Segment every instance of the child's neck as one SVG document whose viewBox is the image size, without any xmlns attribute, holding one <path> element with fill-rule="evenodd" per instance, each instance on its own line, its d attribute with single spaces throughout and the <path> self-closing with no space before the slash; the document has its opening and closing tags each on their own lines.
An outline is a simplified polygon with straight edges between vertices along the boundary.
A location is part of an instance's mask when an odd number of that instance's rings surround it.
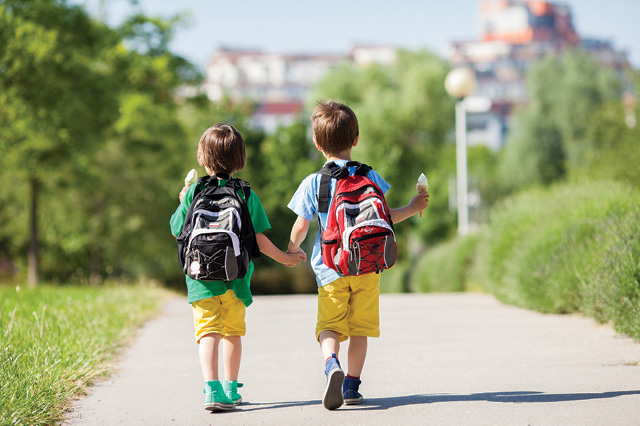
<svg viewBox="0 0 640 426">
<path fill-rule="evenodd" d="M 211 170 L 207 168 L 205 168 L 205 169 L 210 176 L 213 176 L 218 174 L 220 172 L 216 172 Z M 231 178 L 233 177 L 233 173 L 229 173 L 229 178 Z M 218 177 L 218 179 L 222 180 L 222 178 Z"/>
<path fill-rule="evenodd" d="M 334 161 L 341 160 L 352 161 L 351 158 L 351 149 L 343 151 L 337 154 L 328 155 L 324 155 L 328 162 L 329 161 Z"/>
</svg>

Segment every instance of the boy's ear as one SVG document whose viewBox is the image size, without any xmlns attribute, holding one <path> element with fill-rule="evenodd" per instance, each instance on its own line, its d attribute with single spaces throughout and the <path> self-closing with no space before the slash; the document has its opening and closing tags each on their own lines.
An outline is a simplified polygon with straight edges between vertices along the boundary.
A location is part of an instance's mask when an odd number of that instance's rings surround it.
<svg viewBox="0 0 640 426">
<path fill-rule="evenodd" d="M 313 136 L 313 141 L 317 149 L 318 150 L 322 152 L 322 150 L 320 146 L 318 144 L 315 136 Z"/>
<path fill-rule="evenodd" d="M 359 135 L 357 136 L 356 137 L 353 143 L 352 147 L 354 147 L 358 144 L 359 140 Z"/>
</svg>

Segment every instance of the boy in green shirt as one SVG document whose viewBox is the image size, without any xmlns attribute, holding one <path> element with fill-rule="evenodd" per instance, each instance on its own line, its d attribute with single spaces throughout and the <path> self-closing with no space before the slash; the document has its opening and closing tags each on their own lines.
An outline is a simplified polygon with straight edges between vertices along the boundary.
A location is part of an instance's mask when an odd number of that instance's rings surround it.
<svg viewBox="0 0 640 426">
<path fill-rule="evenodd" d="M 192 304 L 201 367 L 205 382 L 205 409 L 212 411 L 231 410 L 243 400 L 237 392 L 239 369 L 242 349 L 241 338 L 245 333 L 245 308 L 251 304 L 250 280 L 254 267 L 252 261 L 244 277 L 227 282 L 223 281 L 199 281 L 186 276 L 186 281 L 188 292 L 188 302 Z M 242 136 L 234 127 L 228 124 L 216 124 L 205 131 L 199 142 L 197 157 L 199 164 L 204 167 L 209 175 L 228 175 L 230 179 L 233 173 L 243 169 L 246 161 L 245 145 Z M 306 254 L 300 250 L 295 253 L 283 253 L 262 233 L 271 228 L 260 199 L 252 190 L 246 202 L 260 252 L 289 267 L 295 266 L 302 260 L 306 261 Z M 171 230 L 174 236 L 179 235 L 184 225 L 188 209 L 193 200 L 196 189 L 204 189 L 202 183 L 183 188 L 180 194 L 181 203 L 170 219 Z M 221 384 L 218 374 L 218 350 L 221 339 L 223 343 L 223 358 L 225 379 Z M 225 186 L 229 180 L 218 176 L 217 186 Z M 244 194 L 241 190 L 237 192 L 244 199 Z"/>
</svg>

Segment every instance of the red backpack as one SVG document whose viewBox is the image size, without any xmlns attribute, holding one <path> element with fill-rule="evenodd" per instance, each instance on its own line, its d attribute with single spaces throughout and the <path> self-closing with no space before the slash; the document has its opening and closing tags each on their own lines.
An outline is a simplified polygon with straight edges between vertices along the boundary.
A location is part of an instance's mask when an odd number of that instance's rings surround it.
<svg viewBox="0 0 640 426">
<path fill-rule="evenodd" d="M 320 170 L 321 178 L 318 197 L 318 212 L 328 212 L 326 229 L 322 231 L 321 242 L 322 258 L 325 265 L 343 275 L 357 275 L 380 272 L 393 266 L 397 257 L 397 248 L 394 230 L 388 207 L 384 195 L 380 189 L 367 175 L 372 168 L 359 162 L 349 162 L 343 167 L 339 167 L 333 162 L 329 162 Z M 329 211 L 331 178 L 337 179 L 335 194 Z M 356 173 L 350 176 L 348 168 L 356 166 Z"/>
</svg>

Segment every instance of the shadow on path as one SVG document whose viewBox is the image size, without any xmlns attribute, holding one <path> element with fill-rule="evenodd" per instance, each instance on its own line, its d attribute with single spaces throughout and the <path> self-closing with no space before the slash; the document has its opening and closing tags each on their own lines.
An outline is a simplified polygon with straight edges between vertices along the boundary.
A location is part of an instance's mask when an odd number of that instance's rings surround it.
<svg viewBox="0 0 640 426">
<path fill-rule="evenodd" d="M 294 407 L 298 407 L 314 405 L 322 405 L 322 400 L 311 400 L 309 401 L 281 402 L 269 403 L 250 403 L 252 402 L 244 403 L 244 402 L 237 408 L 241 411 L 253 411 L 269 409 L 285 408 Z"/>
<path fill-rule="evenodd" d="M 628 395 L 640 395 L 640 390 L 634 390 L 630 391 L 616 391 L 596 393 L 583 393 L 551 394 L 535 391 L 493 392 L 464 395 L 448 394 L 428 394 L 397 397 L 381 398 L 371 398 L 365 399 L 362 409 L 375 410 L 381 410 L 401 406 L 449 402 L 466 402 L 483 401 L 505 403 L 538 403 L 561 402 L 589 400 L 596 399 L 613 398 Z"/>
<path fill-rule="evenodd" d="M 552 394 L 536 391 L 497 392 L 477 393 L 467 395 L 445 394 L 427 394 L 382 398 L 365 398 L 364 404 L 351 407 L 360 410 L 382 410 L 402 406 L 451 402 L 468 402 L 483 401 L 505 403 L 543 403 L 576 401 L 611 398 L 630 395 L 640 395 L 640 389 L 630 391 L 616 391 L 596 393 L 584 393 Z M 321 405 L 321 400 L 311 400 L 309 401 L 263 403 L 244 403 L 239 407 L 239 411 L 253 411 L 271 409 L 308 406 L 313 405 Z"/>
</svg>

